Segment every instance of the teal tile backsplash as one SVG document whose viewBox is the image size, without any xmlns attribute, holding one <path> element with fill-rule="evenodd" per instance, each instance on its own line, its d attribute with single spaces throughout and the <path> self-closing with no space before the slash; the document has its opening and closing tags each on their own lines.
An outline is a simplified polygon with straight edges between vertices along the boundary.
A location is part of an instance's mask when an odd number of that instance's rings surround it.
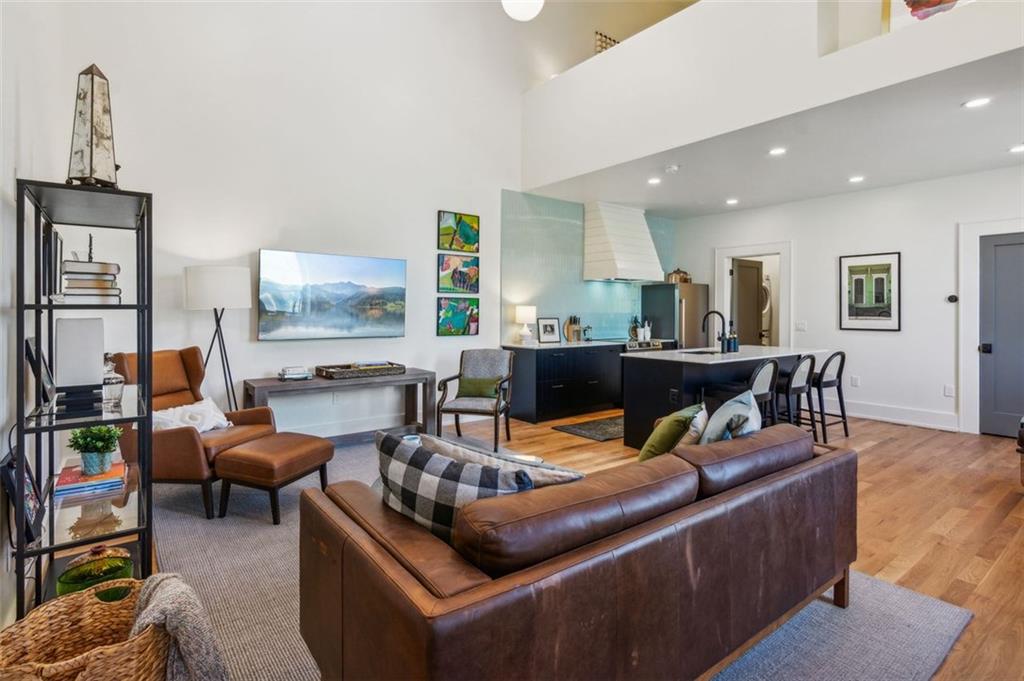
<svg viewBox="0 0 1024 681">
<path fill-rule="evenodd" d="M 502 196 L 501 294 L 502 300 L 502 337 L 504 341 L 515 340 L 519 326 L 514 324 L 514 309 L 517 304 L 536 305 L 538 317 L 557 317 L 563 322 L 570 315 L 580 316 L 584 325 L 593 326 L 592 338 L 626 337 L 631 318 L 639 313 L 639 283 L 583 281 L 583 204 L 505 190 Z M 675 227 L 671 220 L 648 219 L 663 269 L 667 269 L 665 258 L 673 255 Z"/>
</svg>

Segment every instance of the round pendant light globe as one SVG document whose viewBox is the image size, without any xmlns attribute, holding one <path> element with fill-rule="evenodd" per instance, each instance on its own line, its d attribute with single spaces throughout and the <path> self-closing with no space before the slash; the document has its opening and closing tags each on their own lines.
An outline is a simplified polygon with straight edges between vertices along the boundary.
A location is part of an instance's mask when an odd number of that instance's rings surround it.
<svg viewBox="0 0 1024 681">
<path fill-rule="evenodd" d="M 544 0 L 502 0 L 501 3 L 506 14 L 511 18 L 517 21 L 526 22 L 535 18 L 540 12 L 544 4 Z"/>
</svg>

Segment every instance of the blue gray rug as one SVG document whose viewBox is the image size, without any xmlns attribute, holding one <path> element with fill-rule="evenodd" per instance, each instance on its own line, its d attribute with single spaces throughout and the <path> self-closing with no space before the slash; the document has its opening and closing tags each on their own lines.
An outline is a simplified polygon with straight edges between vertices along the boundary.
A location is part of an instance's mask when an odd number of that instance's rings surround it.
<svg viewBox="0 0 1024 681">
<path fill-rule="evenodd" d="M 272 526 L 267 493 L 239 486 L 232 489 L 229 516 L 206 521 L 196 486 L 156 485 L 154 496 L 155 533 L 160 570 L 180 573 L 194 587 L 207 608 L 234 680 L 319 680 L 320 674 L 299 633 L 298 579 L 298 498 L 302 489 L 319 485 L 316 473 L 281 490 L 281 526 Z M 853 573 L 850 609 L 841 610 L 824 601 L 814 602 L 716 677 L 721 681 L 773 680 L 800 681 L 905 681 L 931 678 L 972 616 L 968 611 L 861 574 Z M 339 448 L 329 467 L 329 480 L 355 479 L 370 482 L 377 477 L 377 459 L 372 444 Z"/>
</svg>

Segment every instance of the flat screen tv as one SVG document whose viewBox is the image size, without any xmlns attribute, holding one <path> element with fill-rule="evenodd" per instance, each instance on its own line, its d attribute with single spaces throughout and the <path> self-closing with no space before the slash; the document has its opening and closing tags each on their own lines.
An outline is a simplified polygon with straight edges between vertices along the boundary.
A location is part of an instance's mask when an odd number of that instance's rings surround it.
<svg viewBox="0 0 1024 681">
<path fill-rule="evenodd" d="M 405 336 L 406 260 L 261 249 L 259 255 L 259 304 L 258 340 L 395 337 Z"/>
</svg>

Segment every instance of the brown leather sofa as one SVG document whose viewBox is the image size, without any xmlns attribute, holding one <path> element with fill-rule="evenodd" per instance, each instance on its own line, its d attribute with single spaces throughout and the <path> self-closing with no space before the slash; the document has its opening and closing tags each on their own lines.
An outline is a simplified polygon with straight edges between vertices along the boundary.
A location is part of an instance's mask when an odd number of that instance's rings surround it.
<svg viewBox="0 0 1024 681">
<path fill-rule="evenodd" d="M 214 460 L 218 454 L 235 446 L 274 434 L 276 429 L 272 411 L 267 406 L 229 412 L 225 414 L 233 426 L 200 434 L 195 428 L 185 427 L 161 430 L 153 432 L 153 481 L 201 485 L 204 509 L 207 519 L 213 518 L 212 484 L 217 478 L 214 469 Z M 194 346 L 180 350 L 162 350 L 153 353 L 153 409 L 159 410 L 193 403 L 203 399 L 201 388 L 205 372 L 201 350 Z M 137 359 L 135 353 L 118 353 L 113 356 L 116 371 L 125 377 L 127 384 L 137 383 Z M 137 462 L 137 446 L 136 431 L 125 428 L 120 443 L 123 458 L 130 463 Z"/>
<path fill-rule="evenodd" d="M 351 480 L 304 493 L 301 500 L 300 561 L 301 632 L 326 679 L 687 679 L 710 676 L 786 618 L 834 585 L 834 604 L 847 606 L 850 564 L 856 557 L 856 452 L 813 447 L 810 434 L 785 423 L 741 439 L 698 447 L 684 446 L 654 459 L 597 472 L 577 482 L 475 501 L 459 510 L 451 546 L 385 505 L 368 486 Z"/>
</svg>

